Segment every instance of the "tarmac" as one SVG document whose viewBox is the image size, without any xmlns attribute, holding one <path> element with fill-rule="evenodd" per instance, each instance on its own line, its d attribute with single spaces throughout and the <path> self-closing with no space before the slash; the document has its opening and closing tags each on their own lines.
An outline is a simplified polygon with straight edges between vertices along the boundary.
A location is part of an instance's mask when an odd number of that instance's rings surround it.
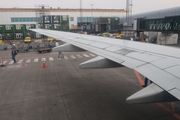
<svg viewBox="0 0 180 120">
<path fill-rule="evenodd" d="M 93 53 L 88 52 L 72 53 L 63 53 L 66 57 L 58 59 L 58 53 L 47 53 L 41 54 L 32 50 L 26 53 L 19 53 L 16 57 L 17 63 L 15 64 L 11 63 L 11 51 L 9 50 L 0 51 L 0 57 L 3 57 L 6 67 L 0 67 L 0 120 L 176 120 L 180 119 L 180 113 L 179 108 L 176 107 L 178 103 L 160 103 L 138 104 L 126 104 L 126 98 L 138 91 L 142 89 L 140 82 L 135 71 L 125 67 L 120 68 L 102 69 L 80 69 L 79 64 L 97 56 Z M 44 59 L 47 68 L 42 68 Z M 139 74 L 143 81 L 144 76 Z"/>
</svg>

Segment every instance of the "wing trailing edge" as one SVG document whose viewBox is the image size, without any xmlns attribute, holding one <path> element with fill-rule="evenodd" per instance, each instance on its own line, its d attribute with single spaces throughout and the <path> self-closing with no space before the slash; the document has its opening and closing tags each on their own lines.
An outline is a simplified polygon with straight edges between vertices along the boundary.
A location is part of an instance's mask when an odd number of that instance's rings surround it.
<svg viewBox="0 0 180 120">
<path fill-rule="evenodd" d="M 113 68 L 118 67 L 122 67 L 124 66 L 120 64 L 112 61 L 100 56 L 99 56 L 95 58 L 94 58 L 83 63 L 81 63 L 79 67 L 82 69 L 91 69 L 106 68 Z"/>
<path fill-rule="evenodd" d="M 126 102 L 129 104 L 145 103 L 149 103 L 162 102 L 166 102 L 179 101 L 179 100 L 170 94 L 169 93 L 158 86 L 156 84 L 152 83 L 152 84 L 145 88 L 132 95 L 126 99 Z"/>
<path fill-rule="evenodd" d="M 60 52 L 58 51 L 65 52 L 80 52 L 87 51 L 83 49 L 67 43 L 62 45 L 61 45 L 57 47 L 54 47 L 52 50 L 52 52 Z"/>
</svg>

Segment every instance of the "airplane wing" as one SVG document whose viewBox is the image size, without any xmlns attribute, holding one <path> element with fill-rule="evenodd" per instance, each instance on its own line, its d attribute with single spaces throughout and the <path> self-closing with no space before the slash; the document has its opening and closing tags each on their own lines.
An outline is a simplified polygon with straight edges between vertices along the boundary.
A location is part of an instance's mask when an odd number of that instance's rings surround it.
<svg viewBox="0 0 180 120">
<path fill-rule="evenodd" d="M 149 86 L 143 89 L 138 92 L 127 98 L 126 103 L 142 103 L 155 102 L 159 102 L 180 101 L 180 49 L 178 48 L 165 46 L 146 43 L 118 39 L 103 37 L 87 35 L 67 32 L 58 31 L 41 29 L 31 29 L 32 31 L 48 36 L 62 40 L 67 43 L 57 47 L 53 48 L 53 51 L 60 51 L 64 52 L 69 51 L 82 51 L 86 50 L 94 53 L 98 55 L 98 57 L 92 59 L 80 64 L 80 68 L 103 68 L 120 67 L 125 66 L 129 68 L 133 69 L 150 79 L 154 83 Z"/>
</svg>

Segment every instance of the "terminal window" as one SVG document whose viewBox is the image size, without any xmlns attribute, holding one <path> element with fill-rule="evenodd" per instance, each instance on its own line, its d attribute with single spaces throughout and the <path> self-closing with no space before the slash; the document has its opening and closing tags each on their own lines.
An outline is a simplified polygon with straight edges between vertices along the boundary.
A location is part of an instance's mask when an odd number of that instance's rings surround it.
<svg viewBox="0 0 180 120">
<path fill-rule="evenodd" d="M 58 24 L 54 24 L 54 29 L 59 29 L 59 25 Z"/>
<path fill-rule="evenodd" d="M 30 29 L 31 28 L 30 25 L 26 25 L 26 29 Z"/>
<path fill-rule="evenodd" d="M 21 33 L 17 33 L 16 36 L 16 38 L 21 38 L 22 34 L 21 36 Z"/>
<path fill-rule="evenodd" d="M 11 22 L 36 22 L 36 18 L 37 17 L 12 17 L 11 20 Z M 41 18 L 37 18 L 39 20 Z"/>
<path fill-rule="evenodd" d="M 50 25 L 45 25 L 45 29 L 50 29 Z"/>
<path fill-rule="evenodd" d="M 37 30 L 39 28 L 40 30 L 40 24 L 37 24 L 36 27 Z"/>
<path fill-rule="evenodd" d="M 21 30 L 21 25 L 16 25 L 16 30 Z"/>
<path fill-rule="evenodd" d="M 7 25 L 5 26 L 6 30 L 11 30 L 11 26 L 9 25 Z"/>
<path fill-rule="evenodd" d="M 9 34 L 7 34 L 6 37 L 6 39 L 11 39 L 11 35 Z"/>
<path fill-rule="evenodd" d="M 74 17 L 69 18 L 72 20 L 70 21 L 74 21 Z"/>
</svg>

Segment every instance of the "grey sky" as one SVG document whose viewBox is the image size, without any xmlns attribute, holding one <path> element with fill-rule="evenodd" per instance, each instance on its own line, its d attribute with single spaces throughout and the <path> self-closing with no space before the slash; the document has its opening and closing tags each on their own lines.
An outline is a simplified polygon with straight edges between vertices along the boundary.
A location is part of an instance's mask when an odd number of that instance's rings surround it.
<svg viewBox="0 0 180 120">
<path fill-rule="evenodd" d="M 14 7 L 25 8 L 34 8 L 35 4 L 44 4 L 54 8 L 60 7 L 61 8 L 79 8 L 79 6 L 80 0 L 5 0 L 0 4 L 0 8 L 10 8 Z M 133 2 L 133 14 L 135 13 L 139 13 L 156 10 L 170 8 L 180 6 L 180 0 L 132 0 Z M 83 8 L 91 8 L 90 4 L 94 4 L 93 8 L 98 8 L 103 9 L 101 8 L 108 9 L 125 9 L 126 7 L 126 0 L 82 0 L 83 5 Z"/>
</svg>

